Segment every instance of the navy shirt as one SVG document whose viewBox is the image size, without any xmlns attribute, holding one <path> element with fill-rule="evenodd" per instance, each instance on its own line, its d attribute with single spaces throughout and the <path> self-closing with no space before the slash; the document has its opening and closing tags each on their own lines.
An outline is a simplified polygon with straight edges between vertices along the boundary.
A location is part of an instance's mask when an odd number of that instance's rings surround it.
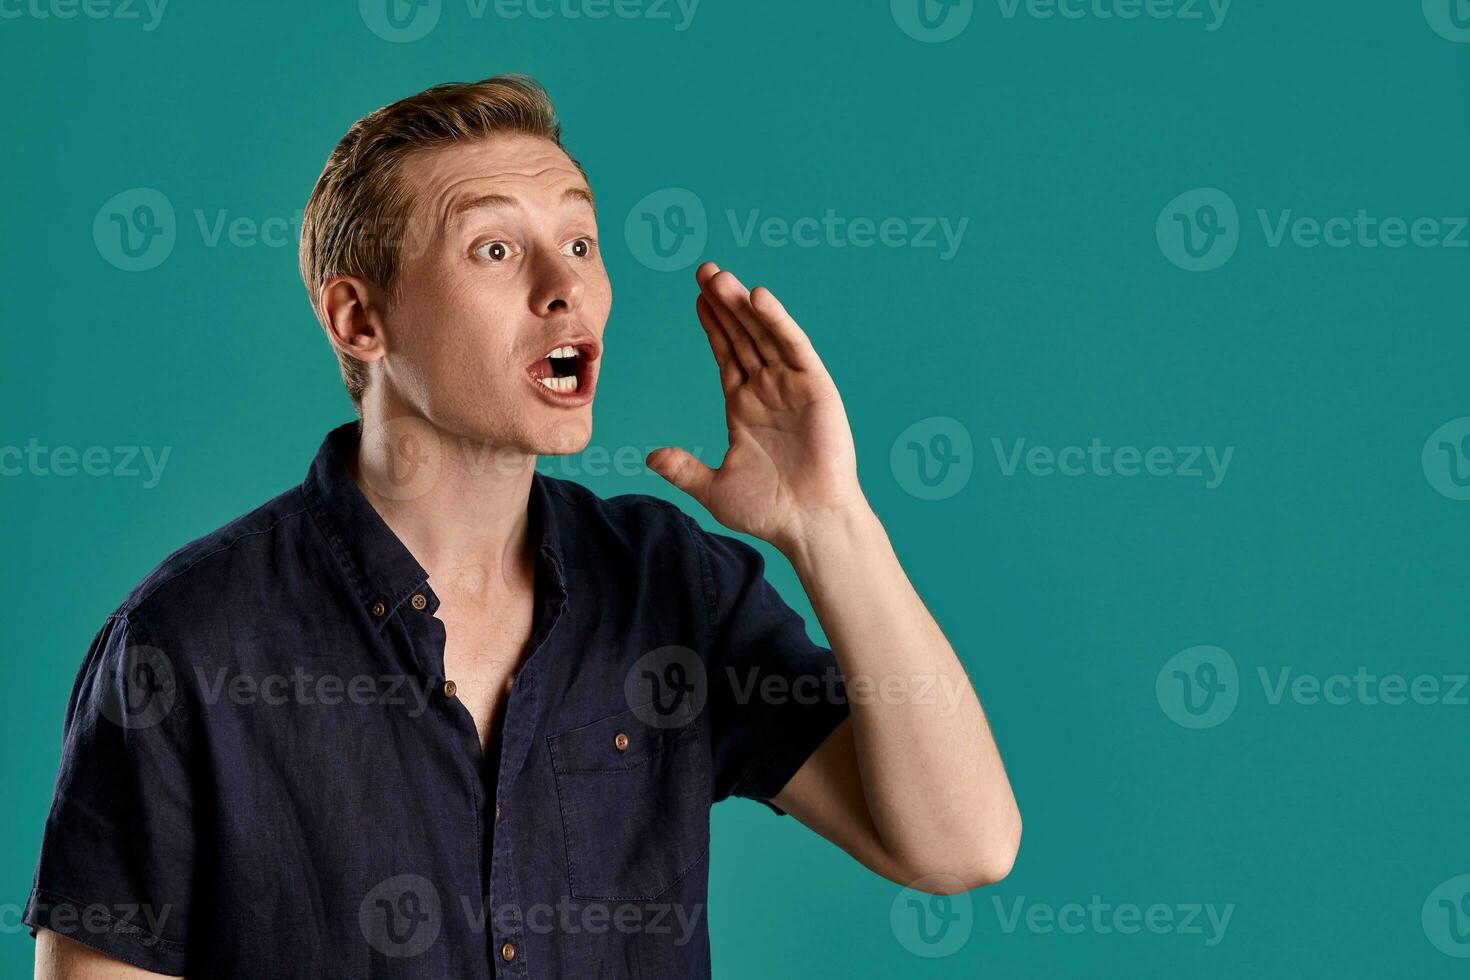
<svg viewBox="0 0 1470 980">
<path fill-rule="evenodd" d="M 105 621 L 83 660 L 66 713 L 61 767 L 25 919 L 154 972 L 202 978 L 685 978 L 710 974 L 706 912 L 710 805 L 731 795 L 769 801 L 848 712 L 835 662 L 764 579 L 760 554 L 740 541 L 705 532 L 673 505 L 645 495 L 600 499 L 581 486 L 536 474 L 527 503 L 537 563 L 533 635 L 502 715 L 498 757 L 483 758 L 474 722 L 444 674 L 444 635 L 431 578 L 368 503 L 347 469 L 360 437 L 356 422 L 329 433 L 303 484 L 166 558 Z"/>
</svg>

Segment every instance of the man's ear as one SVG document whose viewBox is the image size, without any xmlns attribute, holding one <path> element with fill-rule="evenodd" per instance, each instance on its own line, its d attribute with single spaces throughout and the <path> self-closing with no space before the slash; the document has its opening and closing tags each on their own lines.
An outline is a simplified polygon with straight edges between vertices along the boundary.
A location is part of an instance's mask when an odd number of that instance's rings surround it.
<svg viewBox="0 0 1470 980">
<path fill-rule="evenodd" d="M 325 315 L 325 327 L 329 340 L 336 349 L 366 364 L 380 359 L 387 353 L 381 313 L 381 292 L 366 280 L 351 276 L 339 276 L 330 280 L 323 286 L 321 294 L 321 307 Z"/>
</svg>

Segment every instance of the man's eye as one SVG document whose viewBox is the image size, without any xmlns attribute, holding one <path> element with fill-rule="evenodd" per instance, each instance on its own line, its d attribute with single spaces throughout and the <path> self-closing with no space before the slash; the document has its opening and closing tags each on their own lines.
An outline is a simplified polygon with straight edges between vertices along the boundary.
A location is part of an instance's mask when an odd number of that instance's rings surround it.
<svg viewBox="0 0 1470 980">
<path fill-rule="evenodd" d="M 588 257 L 591 253 L 595 243 L 591 238 L 583 237 L 574 240 L 568 244 L 569 253 L 574 257 L 583 258 Z"/>
<path fill-rule="evenodd" d="M 491 241 L 477 247 L 476 252 L 478 256 L 491 261 L 499 262 L 509 257 L 510 253 L 508 245 L 501 241 Z"/>
</svg>

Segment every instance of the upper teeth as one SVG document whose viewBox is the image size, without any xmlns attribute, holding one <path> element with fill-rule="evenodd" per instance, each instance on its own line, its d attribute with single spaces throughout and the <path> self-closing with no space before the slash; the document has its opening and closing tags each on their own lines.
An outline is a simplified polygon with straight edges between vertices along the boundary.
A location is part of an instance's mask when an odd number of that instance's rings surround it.
<svg viewBox="0 0 1470 980">
<path fill-rule="evenodd" d="M 578 356 L 578 351 L 576 347 L 572 346 L 563 346 L 554 350 L 547 356 L 553 358 L 573 358 Z"/>
</svg>

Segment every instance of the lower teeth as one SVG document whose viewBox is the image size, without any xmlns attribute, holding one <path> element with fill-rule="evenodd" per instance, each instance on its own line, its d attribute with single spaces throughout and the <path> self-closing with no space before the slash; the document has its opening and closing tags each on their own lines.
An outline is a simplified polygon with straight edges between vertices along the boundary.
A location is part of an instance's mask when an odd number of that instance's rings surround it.
<svg viewBox="0 0 1470 980">
<path fill-rule="evenodd" d="M 578 378 L 574 375 L 559 377 L 542 377 L 537 379 L 541 384 L 551 390 L 565 393 L 577 390 L 578 386 Z"/>
</svg>

